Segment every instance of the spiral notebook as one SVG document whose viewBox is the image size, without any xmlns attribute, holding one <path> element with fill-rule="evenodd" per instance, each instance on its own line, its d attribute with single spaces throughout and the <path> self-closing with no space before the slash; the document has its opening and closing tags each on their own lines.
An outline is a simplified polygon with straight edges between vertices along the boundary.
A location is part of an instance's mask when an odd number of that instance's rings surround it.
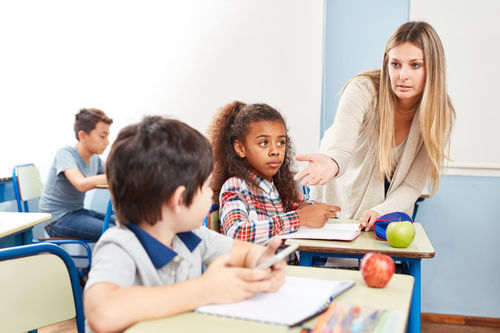
<svg viewBox="0 0 500 333">
<path fill-rule="evenodd" d="M 259 293 L 248 299 L 237 303 L 208 305 L 197 308 L 195 312 L 270 323 L 289 326 L 296 326 L 324 311 L 335 297 L 353 286 L 355 282 L 346 280 L 336 281 L 302 278 L 298 277 L 287 276 L 285 283 L 278 292 L 270 293 Z"/>
</svg>

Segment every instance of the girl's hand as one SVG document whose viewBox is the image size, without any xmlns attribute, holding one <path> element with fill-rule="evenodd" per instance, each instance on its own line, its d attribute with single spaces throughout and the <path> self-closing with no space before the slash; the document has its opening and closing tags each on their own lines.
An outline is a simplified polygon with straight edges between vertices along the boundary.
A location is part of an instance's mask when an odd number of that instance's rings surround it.
<svg viewBox="0 0 500 333">
<path fill-rule="evenodd" d="M 297 173 L 294 178 L 296 181 L 302 178 L 300 185 L 302 186 L 306 185 L 315 185 L 319 184 L 324 185 L 332 179 L 338 174 L 339 168 L 336 162 L 330 157 L 324 154 L 314 153 L 310 154 L 296 155 L 296 160 L 301 161 L 308 161 L 309 165 Z"/>
<path fill-rule="evenodd" d="M 311 204 L 296 210 L 298 215 L 299 215 L 300 225 L 302 225 L 314 228 L 321 228 L 329 219 L 337 216 L 336 212 L 341 210 L 339 206 L 330 205 L 322 203 L 314 203 L 316 204 Z"/>
<path fill-rule="evenodd" d="M 375 222 L 381 215 L 376 212 L 372 210 L 366 210 L 362 215 L 360 219 L 360 222 L 365 229 L 364 230 L 369 232 Z"/>
<path fill-rule="evenodd" d="M 308 206 L 312 204 L 313 203 L 307 202 L 303 202 L 301 203 L 293 203 L 292 206 L 292 210 L 297 210 Z"/>
</svg>

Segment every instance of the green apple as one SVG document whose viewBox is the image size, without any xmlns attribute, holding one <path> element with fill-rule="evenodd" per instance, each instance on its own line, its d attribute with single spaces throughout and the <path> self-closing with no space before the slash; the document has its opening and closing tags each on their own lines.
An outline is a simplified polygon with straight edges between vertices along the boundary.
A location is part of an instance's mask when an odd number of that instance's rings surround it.
<svg viewBox="0 0 500 333">
<path fill-rule="evenodd" d="M 415 234 L 415 229 L 413 225 L 410 221 L 401 221 L 397 222 L 393 222 L 389 224 L 386 230 L 386 235 L 387 239 L 391 246 L 399 248 L 405 248 L 409 246 L 412 242 L 414 238 Z"/>
</svg>

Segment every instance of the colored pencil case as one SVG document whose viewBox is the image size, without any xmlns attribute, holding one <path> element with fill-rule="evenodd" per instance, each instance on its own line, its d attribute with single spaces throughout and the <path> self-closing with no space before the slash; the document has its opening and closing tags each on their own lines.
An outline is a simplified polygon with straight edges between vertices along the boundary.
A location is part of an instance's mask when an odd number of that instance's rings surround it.
<svg viewBox="0 0 500 333">
<path fill-rule="evenodd" d="M 377 239 L 385 241 L 387 240 L 386 234 L 386 230 L 389 224 L 393 222 L 409 221 L 413 223 L 412 218 L 408 214 L 401 212 L 392 212 L 394 213 L 389 213 L 381 216 L 380 218 L 376 220 L 373 226 L 373 230 Z"/>
</svg>

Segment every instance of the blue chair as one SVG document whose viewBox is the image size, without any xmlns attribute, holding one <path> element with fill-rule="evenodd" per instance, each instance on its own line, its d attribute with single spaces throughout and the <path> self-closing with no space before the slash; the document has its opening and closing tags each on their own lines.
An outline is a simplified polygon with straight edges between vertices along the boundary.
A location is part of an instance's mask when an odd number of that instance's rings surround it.
<svg viewBox="0 0 500 333">
<path fill-rule="evenodd" d="M 207 227 L 207 228 L 215 231 L 220 233 L 221 231 L 220 225 L 219 214 L 218 205 L 213 203 L 209 211 L 209 212 L 203 221 L 203 226 Z"/>
<path fill-rule="evenodd" d="M 29 208 L 28 201 L 40 197 L 42 192 L 42 185 L 38 168 L 33 164 L 25 164 L 21 165 L 16 165 L 13 169 L 13 179 L 14 190 L 19 212 L 30 212 Z M 35 242 L 48 242 L 60 245 L 76 244 L 84 248 L 86 255 L 72 255 L 73 258 L 82 259 L 87 259 L 88 265 L 78 269 L 80 276 L 84 276 L 86 272 L 90 269 L 92 260 L 91 249 L 89 245 L 92 241 L 83 239 L 69 238 L 52 238 L 47 236 L 47 237 L 32 240 Z"/>
<path fill-rule="evenodd" d="M 69 254 L 56 245 L 47 242 L 1 249 L 0 254 L 0 313 L 1 332 L 36 332 L 38 328 L 75 318 L 79 333 L 85 332 L 83 306 L 78 274 L 75 266 Z"/>
<path fill-rule="evenodd" d="M 110 201 L 109 199 L 108 205 L 106 211 L 105 217 L 103 225 L 102 232 L 103 233 L 108 229 L 111 217 L 114 213 L 114 212 L 111 199 Z"/>
<path fill-rule="evenodd" d="M 111 216 L 115 214 L 111 198 L 110 198 L 107 206 L 103 225 L 101 234 L 102 233 L 103 233 L 109 228 L 109 224 L 111 219 Z M 104 189 L 108 191 L 109 189 L 109 185 L 107 184 L 101 184 L 96 186 L 96 189 Z"/>
<path fill-rule="evenodd" d="M 304 195 L 305 201 L 309 200 L 310 196 L 310 189 L 308 185 L 303 185 L 305 186 L 301 186 L 300 189 L 301 193 Z"/>
</svg>

